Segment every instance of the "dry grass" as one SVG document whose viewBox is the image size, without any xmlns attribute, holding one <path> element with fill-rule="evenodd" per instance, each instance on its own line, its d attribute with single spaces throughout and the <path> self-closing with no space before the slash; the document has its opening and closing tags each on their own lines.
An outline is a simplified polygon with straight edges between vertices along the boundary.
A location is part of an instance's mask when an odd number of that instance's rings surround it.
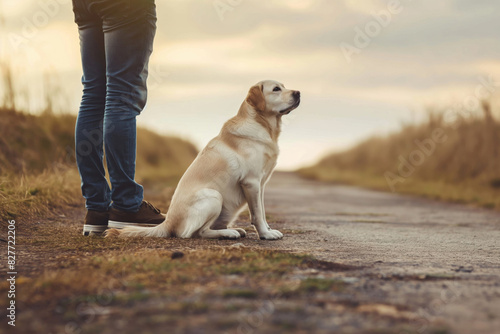
<svg viewBox="0 0 500 334">
<path fill-rule="evenodd" d="M 260 240 L 253 232 L 243 241 L 246 246 L 237 246 L 235 240 L 223 240 L 160 238 L 115 238 L 85 237 L 81 235 L 81 224 L 74 215 L 76 210 L 68 210 L 65 215 L 39 221 L 20 219 L 17 232 L 19 257 L 16 302 L 19 312 L 16 325 L 21 332 L 62 332 L 71 325 L 83 333 L 107 333 L 158 332 L 157 324 L 164 329 L 195 326 L 198 317 L 209 319 L 207 332 L 218 333 L 226 329 L 236 330 L 241 323 L 241 311 L 259 309 L 263 304 L 281 300 L 288 304 L 291 299 L 298 310 L 283 308 L 279 311 L 269 310 L 274 314 L 304 314 L 305 300 L 315 293 L 338 293 L 346 286 L 328 276 L 340 271 L 350 271 L 350 267 L 316 260 L 310 256 L 275 250 L 272 243 Z M 322 273 L 329 277 L 316 277 L 302 284 L 304 274 L 297 276 L 297 272 L 314 275 Z M 0 292 L 5 295 L 9 285 L 0 281 Z M 122 319 L 134 319 L 125 328 L 121 328 Z M 268 321 L 262 326 L 280 328 L 274 322 Z M 0 303 L 2 308 L 8 300 L 4 298 Z M 293 326 L 301 326 L 294 319 Z"/>
<path fill-rule="evenodd" d="M 80 189 L 80 181 L 74 159 L 74 127 L 76 119 L 74 115 L 55 115 L 51 113 L 32 115 L 0 108 L 0 130 L 2 134 L 0 141 L 0 218 L 4 224 L 6 218 L 25 217 L 42 217 L 50 212 L 55 212 L 66 207 L 83 205 Z M 138 134 L 137 179 L 150 191 L 157 192 L 175 184 L 197 154 L 196 148 L 190 143 L 178 138 L 163 136 L 139 127 Z"/>
<path fill-rule="evenodd" d="M 39 217 L 43 217 L 51 213 L 56 213 L 66 208 L 79 205 L 83 207 L 83 200 L 79 188 L 79 176 L 76 169 L 65 166 L 62 166 L 33 175 L 19 174 L 5 174 L 0 177 L 0 218 L 3 225 L 7 219 L 12 219 L 18 217 L 28 218 Z"/>
<path fill-rule="evenodd" d="M 266 250 L 228 247 L 214 247 L 208 249 L 185 251 L 183 258 L 172 259 L 172 251 L 159 249 L 142 250 L 132 253 L 111 252 L 111 254 L 94 256 L 84 259 L 73 259 L 73 263 L 66 269 L 47 271 L 40 275 L 32 277 L 20 277 L 17 283 L 23 292 L 17 300 L 25 305 L 45 304 L 67 299 L 78 300 L 86 296 L 108 293 L 133 295 L 133 292 L 146 290 L 159 291 L 164 295 L 178 297 L 192 292 L 194 288 L 202 287 L 204 294 L 216 294 L 227 297 L 249 297 L 251 290 L 254 295 L 275 293 L 284 285 L 291 285 L 290 281 L 280 281 L 281 276 L 295 267 L 307 267 L 309 257 Z M 210 282 L 222 280 L 227 275 L 235 275 L 235 280 L 244 276 L 249 282 L 241 287 L 234 283 L 233 290 L 224 289 L 224 284 L 210 284 Z M 258 286 L 259 278 L 266 278 L 266 290 Z M 7 282 L 1 282 L 0 290 L 7 288 Z M 87 274 L 82 276 L 82 271 Z"/>
<path fill-rule="evenodd" d="M 203 320 L 205 331 L 211 333 L 220 333 L 226 330 L 235 331 L 247 321 L 242 320 L 242 313 L 254 312 L 259 316 L 265 316 L 266 321 L 257 327 L 271 328 L 264 332 L 277 332 L 282 326 L 270 317 L 285 318 L 291 329 L 301 328 L 301 319 L 306 313 L 307 300 L 316 298 L 316 294 L 334 294 L 342 292 L 348 284 L 329 278 L 297 278 L 294 272 L 311 270 L 329 275 L 329 270 L 323 270 L 321 261 L 316 262 L 310 257 L 255 247 L 232 247 L 230 241 L 216 245 L 225 241 L 197 240 L 185 240 L 197 249 L 188 249 L 182 240 L 175 240 L 177 252 L 182 249 L 183 257 L 173 258 L 173 250 L 147 247 L 163 242 L 158 239 L 139 245 L 146 240 L 138 240 L 137 245 L 120 245 L 124 249 L 109 250 L 105 253 L 85 252 L 79 251 L 73 256 L 67 256 L 65 261 L 54 259 L 46 262 L 57 262 L 59 268 L 49 267 L 42 273 L 30 276 L 18 276 L 16 283 L 18 291 L 16 302 L 20 310 L 17 322 L 19 329 L 24 332 L 61 332 L 73 323 L 83 333 L 109 333 L 156 332 L 185 327 L 197 327 L 197 321 Z M 5 292 L 8 287 L 7 282 L 0 282 L 0 291 Z M 121 327 L 123 319 L 133 319 L 125 328 Z M 103 239 L 85 238 L 100 243 Z M 1 307 L 6 307 L 5 302 L 0 300 Z M 119 239 L 105 242 L 124 242 Z"/>
<path fill-rule="evenodd" d="M 471 203 L 481 206 L 500 209 L 500 124 L 491 114 L 489 104 L 484 103 L 482 112 L 450 122 L 446 120 L 443 113 L 431 113 L 428 120 L 423 124 L 403 126 L 400 131 L 386 137 L 371 137 L 348 151 L 327 156 L 315 166 L 301 169 L 300 173 L 308 177 L 323 180 L 347 183 L 385 190 L 421 195 L 431 198 L 456 202 Z M 441 131 L 440 141 L 433 140 L 433 131 Z M 422 143 L 427 143 L 427 153 L 421 147 Z M 400 161 L 404 158 L 411 166 L 410 168 Z M 430 143 L 430 139 L 434 141 L 434 149 Z"/>
<path fill-rule="evenodd" d="M 194 159 L 198 152 L 194 145 L 182 139 L 174 137 L 161 135 L 143 128 L 138 128 L 138 133 L 136 177 L 138 181 L 146 187 L 165 186 L 175 186 L 177 182 L 184 172 Z"/>
</svg>

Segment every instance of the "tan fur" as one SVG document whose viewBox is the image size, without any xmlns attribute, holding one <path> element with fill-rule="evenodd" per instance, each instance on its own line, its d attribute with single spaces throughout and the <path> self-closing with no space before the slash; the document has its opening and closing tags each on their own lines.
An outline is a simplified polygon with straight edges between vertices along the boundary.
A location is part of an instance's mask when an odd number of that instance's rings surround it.
<svg viewBox="0 0 500 334">
<path fill-rule="evenodd" d="M 277 143 L 278 137 L 281 131 L 281 116 L 267 115 L 263 113 L 258 113 L 255 118 L 258 123 L 264 127 L 271 137 L 273 141 Z M 275 125 L 273 127 L 273 121 Z"/>
<path fill-rule="evenodd" d="M 247 96 L 246 101 L 259 112 L 264 112 L 266 108 L 266 102 L 263 95 L 262 89 L 263 89 L 262 85 L 256 85 L 252 87 L 251 88 Z"/>
<path fill-rule="evenodd" d="M 232 149 L 236 151 L 237 151 L 239 146 L 239 142 L 238 137 L 233 134 L 228 130 L 226 126 L 224 126 L 219 136 L 220 136 L 222 142 Z"/>
<path fill-rule="evenodd" d="M 109 229 L 105 231 L 104 235 L 107 237 L 118 237 L 120 235 L 120 231 L 116 229 Z"/>
<path fill-rule="evenodd" d="M 252 214 L 252 223 L 256 228 L 261 239 L 275 240 L 283 237 L 281 232 L 271 229 L 265 220 L 263 197 L 264 187 L 275 167 L 279 151 L 277 143 L 281 125 L 281 117 L 297 107 L 300 100 L 300 95 L 293 97 L 293 91 L 285 89 L 283 85 L 274 81 L 263 81 L 251 87 L 245 100 L 241 105 L 237 115 L 226 122 L 218 135 L 207 144 L 183 175 L 174 193 L 169 210 L 163 223 L 154 228 L 140 227 L 126 228 L 120 231 L 111 230 L 108 235 L 133 236 L 155 236 L 159 237 L 174 236 L 185 238 L 193 237 L 216 238 L 239 238 L 245 236 L 245 230 L 230 228 L 231 224 L 247 203 Z M 280 87 L 279 92 L 272 90 L 276 87 Z"/>
</svg>

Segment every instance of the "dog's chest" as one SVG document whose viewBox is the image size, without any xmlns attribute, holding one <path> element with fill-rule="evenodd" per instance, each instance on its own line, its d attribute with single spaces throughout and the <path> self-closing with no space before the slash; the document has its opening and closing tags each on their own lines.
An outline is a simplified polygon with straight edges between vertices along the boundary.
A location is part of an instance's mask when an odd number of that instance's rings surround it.
<svg viewBox="0 0 500 334">
<path fill-rule="evenodd" d="M 263 180 L 266 180 L 271 173 L 274 169 L 276 165 L 279 152 L 277 145 L 270 145 L 268 146 L 264 146 L 257 156 L 252 159 L 250 163 L 254 164 L 253 169 L 256 171 L 260 171 L 260 175 Z"/>
</svg>

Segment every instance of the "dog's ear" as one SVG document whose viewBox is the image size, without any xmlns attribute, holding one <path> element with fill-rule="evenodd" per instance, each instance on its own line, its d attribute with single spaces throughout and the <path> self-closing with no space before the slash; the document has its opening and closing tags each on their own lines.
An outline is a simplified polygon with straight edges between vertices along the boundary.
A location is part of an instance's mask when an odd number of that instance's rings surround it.
<svg viewBox="0 0 500 334">
<path fill-rule="evenodd" d="M 246 98 L 246 102 L 252 106 L 255 110 L 261 112 L 265 111 L 266 105 L 265 99 L 263 93 L 263 88 L 262 84 L 258 84 L 251 87 Z"/>
</svg>

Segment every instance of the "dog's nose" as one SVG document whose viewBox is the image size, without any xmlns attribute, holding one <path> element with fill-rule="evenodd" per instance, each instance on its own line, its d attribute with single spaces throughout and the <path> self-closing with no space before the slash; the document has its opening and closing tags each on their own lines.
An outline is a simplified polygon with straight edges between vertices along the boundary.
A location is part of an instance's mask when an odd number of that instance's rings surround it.
<svg viewBox="0 0 500 334">
<path fill-rule="evenodd" d="M 293 91 L 293 92 L 292 94 L 295 99 L 299 99 L 300 97 L 300 91 Z"/>
</svg>

